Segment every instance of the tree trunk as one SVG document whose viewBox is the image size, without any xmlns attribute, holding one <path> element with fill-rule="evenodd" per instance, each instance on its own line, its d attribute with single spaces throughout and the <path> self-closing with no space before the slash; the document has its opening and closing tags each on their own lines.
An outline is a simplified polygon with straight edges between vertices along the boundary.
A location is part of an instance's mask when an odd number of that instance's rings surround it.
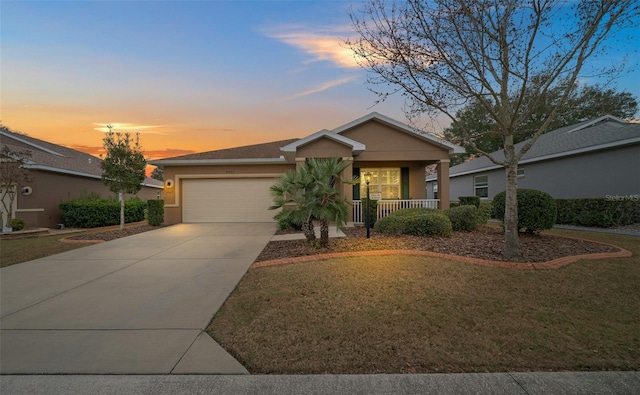
<svg viewBox="0 0 640 395">
<path fill-rule="evenodd" d="M 302 227 L 303 232 L 306 238 L 309 243 L 314 243 L 316 240 L 314 226 L 312 220 L 307 221 L 303 222 Z"/>
<path fill-rule="evenodd" d="M 321 227 L 320 236 L 321 234 L 320 241 L 320 246 L 323 247 L 327 247 L 329 243 L 329 225 L 328 221 L 322 219 L 321 223 Z"/>
<path fill-rule="evenodd" d="M 119 193 L 120 205 L 120 230 L 123 230 L 125 226 L 125 206 L 124 197 L 122 193 L 120 195 Z"/>
<path fill-rule="evenodd" d="M 506 190 L 505 213 L 504 222 L 505 244 L 504 253 L 507 258 L 512 259 L 516 259 L 521 258 L 521 253 L 519 241 L 517 191 L 517 163 L 510 161 L 505 165 L 506 173 Z"/>
</svg>

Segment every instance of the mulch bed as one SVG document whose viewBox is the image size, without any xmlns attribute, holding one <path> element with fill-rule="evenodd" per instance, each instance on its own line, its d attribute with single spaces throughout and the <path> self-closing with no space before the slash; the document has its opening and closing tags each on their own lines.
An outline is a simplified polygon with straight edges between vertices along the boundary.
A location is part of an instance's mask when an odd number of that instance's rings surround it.
<svg viewBox="0 0 640 395">
<path fill-rule="evenodd" d="M 361 227 L 346 228 L 342 230 L 348 237 L 331 239 L 328 248 L 318 248 L 308 245 L 306 240 L 278 241 L 273 241 L 269 243 L 258 257 L 256 262 L 329 253 L 383 250 L 407 250 L 430 251 L 473 258 L 505 262 L 514 260 L 503 257 L 504 239 L 502 231 L 496 227 L 484 226 L 473 232 L 456 232 L 450 237 L 389 236 L 384 235 L 371 230 L 371 239 L 366 239 L 366 230 Z M 539 235 L 520 234 L 520 241 L 523 258 L 519 262 L 544 262 L 563 257 L 577 255 L 598 253 L 617 252 L 617 248 L 607 245 L 588 241 L 544 234 Z"/>
</svg>

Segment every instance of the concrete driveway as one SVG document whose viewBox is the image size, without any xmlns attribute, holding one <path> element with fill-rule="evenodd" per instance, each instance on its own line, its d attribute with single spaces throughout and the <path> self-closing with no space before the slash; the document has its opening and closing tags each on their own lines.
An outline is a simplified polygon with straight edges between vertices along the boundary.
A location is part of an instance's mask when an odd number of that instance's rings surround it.
<svg viewBox="0 0 640 395">
<path fill-rule="evenodd" d="M 201 373 L 244 374 L 249 372 L 203 332 L 213 316 L 273 235 L 275 223 L 224 224 L 180 224 L 0 269 L 0 373 L 7 374 L 193 374 Z"/>
</svg>

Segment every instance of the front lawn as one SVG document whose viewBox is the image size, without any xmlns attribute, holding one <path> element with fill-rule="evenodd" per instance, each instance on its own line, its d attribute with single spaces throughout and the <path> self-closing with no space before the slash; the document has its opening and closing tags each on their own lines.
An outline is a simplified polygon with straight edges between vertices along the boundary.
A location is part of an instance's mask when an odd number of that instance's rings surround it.
<svg viewBox="0 0 640 395">
<path fill-rule="evenodd" d="M 614 244 L 633 252 L 634 257 L 580 261 L 557 270 L 531 271 L 487 267 L 428 257 L 402 256 L 355 257 L 250 269 L 213 320 L 208 333 L 253 373 L 293 374 L 348 373 L 475 372 L 491 371 L 638 370 L 640 366 L 640 246 L 639 238 L 584 232 L 552 231 L 561 234 Z"/>
<path fill-rule="evenodd" d="M 3 267 L 31 260 L 40 258 L 74 249 L 86 246 L 88 244 L 74 243 L 65 243 L 58 241 L 63 238 L 71 235 L 62 233 L 62 235 L 33 237 L 18 239 L 0 239 L 0 267 Z"/>
</svg>

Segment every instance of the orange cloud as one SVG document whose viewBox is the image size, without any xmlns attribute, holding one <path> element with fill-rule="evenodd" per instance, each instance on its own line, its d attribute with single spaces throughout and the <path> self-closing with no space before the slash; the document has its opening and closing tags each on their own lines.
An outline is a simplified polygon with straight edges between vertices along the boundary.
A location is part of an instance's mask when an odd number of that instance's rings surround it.
<svg viewBox="0 0 640 395">
<path fill-rule="evenodd" d="M 358 68 L 359 66 L 354 57 L 353 51 L 345 45 L 344 39 L 342 39 L 336 35 L 343 32 L 340 29 L 326 33 L 312 33 L 299 31 L 297 32 L 266 32 L 267 36 L 274 38 L 287 44 L 298 48 L 313 56 L 315 61 L 330 61 L 342 67 L 351 68 Z"/>
</svg>

